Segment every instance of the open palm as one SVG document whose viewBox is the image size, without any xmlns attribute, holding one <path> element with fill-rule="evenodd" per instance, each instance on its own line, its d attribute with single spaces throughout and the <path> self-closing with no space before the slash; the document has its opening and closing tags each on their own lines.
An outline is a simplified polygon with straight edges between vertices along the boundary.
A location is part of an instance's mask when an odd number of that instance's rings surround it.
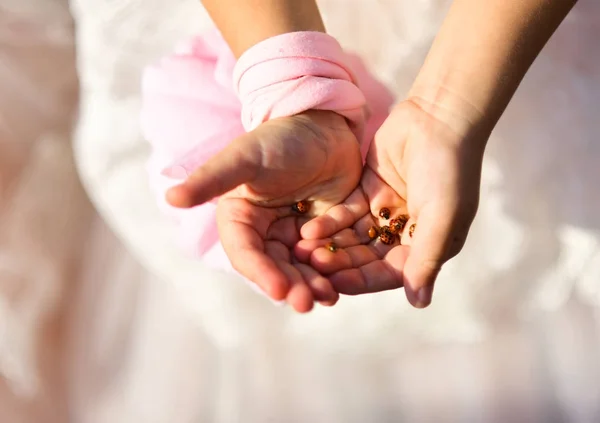
<svg viewBox="0 0 600 423">
<path fill-rule="evenodd" d="M 296 116 L 271 120 L 235 140 L 224 150 L 199 169 L 182 184 L 170 190 L 167 196 L 169 202 L 176 207 L 194 207 L 219 196 L 217 219 L 220 237 L 225 251 L 235 269 L 244 276 L 255 283 L 273 299 L 286 301 L 298 311 L 305 312 L 312 308 L 315 300 L 330 306 L 338 300 L 338 294 L 332 287 L 329 281 L 307 264 L 299 263 L 292 254 L 293 247 L 300 241 L 300 229 L 310 218 L 324 213 L 343 201 L 357 187 L 362 168 L 359 145 L 344 118 L 332 112 L 311 111 Z M 305 214 L 296 212 L 292 206 L 299 201 L 308 201 L 309 209 Z"/>
<path fill-rule="evenodd" d="M 464 244 L 469 229 L 477 210 L 483 152 L 481 135 L 472 130 L 469 124 L 438 110 L 429 110 L 415 101 L 407 101 L 397 106 L 380 129 L 372 143 L 359 186 L 344 202 L 304 225 L 301 232 L 303 239 L 294 247 L 297 258 L 328 276 L 338 293 L 355 295 L 404 287 L 409 301 L 416 307 L 426 307 L 430 302 L 434 282 L 443 263 L 458 253 Z M 378 228 L 389 224 L 389 220 L 379 217 L 381 208 L 389 208 L 392 218 L 405 216 L 408 221 L 391 246 L 369 236 L 369 229 L 374 226 Z M 339 248 L 335 253 L 328 250 L 324 245 L 333 241 Z M 412 226 L 413 236 L 408 235 Z"/>
</svg>

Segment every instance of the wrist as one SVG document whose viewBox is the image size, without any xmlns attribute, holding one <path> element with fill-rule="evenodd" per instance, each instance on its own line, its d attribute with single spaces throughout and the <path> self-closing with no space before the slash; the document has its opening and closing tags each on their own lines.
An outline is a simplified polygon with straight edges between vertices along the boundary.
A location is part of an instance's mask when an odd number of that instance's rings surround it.
<svg viewBox="0 0 600 423">
<path fill-rule="evenodd" d="M 204 6 L 213 20 L 236 57 L 240 56 L 251 47 L 269 38 L 288 33 L 305 31 L 326 32 L 316 0 L 201 0 Z"/>
<path fill-rule="evenodd" d="M 485 148 L 486 143 L 500 116 L 489 109 L 481 101 L 460 89 L 460 84 L 445 78 L 433 78 L 428 80 L 418 77 L 408 94 L 407 101 L 420 109 L 428 115 L 443 123 L 453 131 L 462 141 L 476 144 L 482 148 Z"/>
<path fill-rule="evenodd" d="M 531 65 L 552 34 L 576 2 L 575 0 L 554 1 L 540 0 L 515 1 L 495 0 L 455 0 L 452 5 L 408 97 L 421 102 L 433 113 L 438 113 L 452 123 L 462 127 L 467 121 L 469 126 L 489 134 L 494 128 Z"/>
</svg>

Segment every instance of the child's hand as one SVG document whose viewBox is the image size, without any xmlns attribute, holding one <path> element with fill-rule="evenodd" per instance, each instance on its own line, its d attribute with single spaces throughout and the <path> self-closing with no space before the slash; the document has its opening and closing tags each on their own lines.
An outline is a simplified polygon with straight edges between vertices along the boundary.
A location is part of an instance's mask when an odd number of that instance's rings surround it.
<svg viewBox="0 0 600 423">
<path fill-rule="evenodd" d="M 299 263 L 292 256 L 292 248 L 300 240 L 299 231 L 302 224 L 343 201 L 357 187 L 362 169 L 359 145 L 344 118 L 332 112 L 312 111 L 292 117 L 272 120 L 235 140 L 223 151 L 198 170 L 182 184 L 168 191 L 168 200 L 173 206 L 190 207 L 201 204 L 221 195 L 218 207 L 218 225 L 222 244 L 234 268 L 244 276 L 257 284 L 274 300 L 285 300 L 299 312 L 310 311 L 315 300 L 327 305 L 334 305 L 338 296 L 329 281 L 308 265 Z M 307 214 L 303 215 L 293 212 L 292 205 L 306 199 L 311 206 Z"/>
<path fill-rule="evenodd" d="M 452 115 L 445 110 L 414 100 L 397 105 L 377 134 L 371 147 L 360 185 L 346 201 L 306 224 L 301 230 L 304 240 L 299 242 L 295 250 L 299 258 L 329 277 L 335 289 L 340 293 L 353 295 L 392 289 L 404 286 L 409 300 L 416 307 L 426 307 L 430 302 L 434 282 L 442 265 L 461 250 L 478 206 L 481 168 L 486 135 L 475 131 L 467 119 Z M 371 225 L 386 225 L 390 222 L 379 217 L 380 208 L 390 208 L 392 218 L 404 215 L 411 217 L 402 234 L 402 245 L 396 240 L 393 246 L 386 245 L 380 240 L 370 241 L 368 234 Z M 335 254 L 321 247 L 332 240 L 341 248 Z M 408 235 L 409 227 L 416 222 L 413 238 Z"/>
</svg>

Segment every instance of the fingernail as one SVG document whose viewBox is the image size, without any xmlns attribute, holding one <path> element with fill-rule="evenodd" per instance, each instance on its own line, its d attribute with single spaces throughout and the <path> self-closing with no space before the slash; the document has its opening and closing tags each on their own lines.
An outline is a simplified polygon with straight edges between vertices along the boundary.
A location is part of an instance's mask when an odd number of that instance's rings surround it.
<svg viewBox="0 0 600 423">
<path fill-rule="evenodd" d="M 417 293 L 417 302 L 416 307 L 419 308 L 424 308 L 428 306 L 431 302 L 432 300 L 433 288 L 434 288 L 433 284 L 420 288 Z"/>
</svg>

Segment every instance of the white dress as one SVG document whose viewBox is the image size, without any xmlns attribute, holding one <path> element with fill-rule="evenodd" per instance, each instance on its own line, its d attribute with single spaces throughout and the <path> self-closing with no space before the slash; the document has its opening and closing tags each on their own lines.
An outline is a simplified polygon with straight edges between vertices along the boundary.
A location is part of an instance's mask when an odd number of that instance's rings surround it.
<svg viewBox="0 0 600 423">
<path fill-rule="evenodd" d="M 148 188 L 145 169 L 149 148 L 139 134 L 139 77 L 144 65 L 170 51 L 178 41 L 211 25 L 197 0 L 120 0 L 114 1 L 70 0 L 76 27 L 77 66 L 81 84 L 79 118 L 75 136 L 75 155 L 78 172 L 94 205 L 125 247 L 103 259 L 118 270 L 106 276 L 99 261 L 87 272 L 95 277 L 81 280 L 73 324 L 67 332 L 70 342 L 63 400 L 71 422 L 145 423 L 150 422 L 412 422 L 591 422 L 600 420 L 600 243 L 600 142 L 600 55 L 595 43 L 600 30 L 600 3 L 594 0 L 581 1 L 535 63 L 490 140 L 486 158 L 480 210 L 464 251 L 444 269 L 430 310 L 411 310 L 401 291 L 343 299 L 336 307 L 301 316 L 271 304 L 235 278 L 208 269 L 201 263 L 184 258 L 176 248 L 172 224 L 161 215 Z M 359 52 L 373 71 L 401 97 L 412 82 L 450 2 L 446 0 L 324 0 L 320 2 L 328 28 L 348 49 Z M 27 385 L 28 373 L 12 376 L 13 386 Z M 132 264 L 130 252 L 142 267 Z"/>
</svg>

